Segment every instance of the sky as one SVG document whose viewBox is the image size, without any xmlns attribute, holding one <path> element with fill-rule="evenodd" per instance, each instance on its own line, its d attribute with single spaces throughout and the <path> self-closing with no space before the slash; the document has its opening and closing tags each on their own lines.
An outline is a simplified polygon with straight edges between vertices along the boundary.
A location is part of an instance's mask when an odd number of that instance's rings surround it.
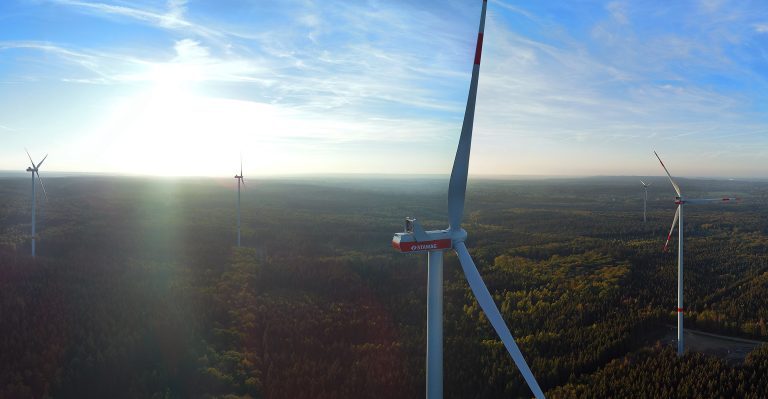
<svg viewBox="0 0 768 399">
<path fill-rule="evenodd" d="M 37 160 L 50 153 L 41 170 L 174 176 L 229 176 L 238 171 L 241 154 L 245 176 L 296 174 L 449 174 L 466 102 L 482 2 L 478 0 L 165 0 L 4 0 L 0 2 L 0 170 L 24 170 L 29 164 L 24 148 Z M 768 2 L 712 0 L 650 1 L 539 1 L 489 0 L 470 168 L 473 175 L 659 175 L 663 173 L 652 152 L 657 149 L 674 176 L 768 177 Z"/>
</svg>

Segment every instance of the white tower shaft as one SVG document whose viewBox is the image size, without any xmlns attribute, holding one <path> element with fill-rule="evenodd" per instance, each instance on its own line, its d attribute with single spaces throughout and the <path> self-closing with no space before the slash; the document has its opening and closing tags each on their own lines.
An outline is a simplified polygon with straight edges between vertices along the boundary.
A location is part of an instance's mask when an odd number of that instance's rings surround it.
<svg viewBox="0 0 768 399">
<path fill-rule="evenodd" d="M 36 197 L 35 176 L 40 184 L 47 201 L 47 194 L 41 178 L 38 171 L 40 167 L 47 158 L 48 154 L 37 164 L 35 164 L 29 152 L 25 149 L 30 161 L 31 166 L 25 170 L 32 173 L 32 182 L 31 180 L 32 188 L 31 192 L 32 200 L 32 211 L 31 234 L 31 254 L 34 259 L 36 253 Z"/>
<path fill-rule="evenodd" d="M 683 235 L 683 210 L 684 206 L 682 202 L 679 206 L 679 215 L 678 226 L 679 234 L 678 257 L 678 282 L 677 286 L 678 290 L 677 303 L 677 322 L 678 326 L 677 337 L 677 352 L 678 356 L 682 356 L 684 350 L 683 331 L 683 314 L 684 310 L 683 301 L 683 246 L 684 242 Z"/>
<path fill-rule="evenodd" d="M 240 247 L 241 245 L 241 186 L 241 181 L 239 177 L 238 180 L 238 191 L 237 214 L 237 246 Z"/>
<path fill-rule="evenodd" d="M 36 190 L 35 173 L 36 172 L 32 171 L 32 181 L 31 179 L 32 187 L 32 210 L 31 233 L 31 253 L 32 257 L 36 257 Z"/>
<path fill-rule="evenodd" d="M 647 187 L 644 187 L 644 209 L 643 218 L 644 224 L 646 221 L 646 217 L 647 201 L 647 197 L 648 191 Z"/>
<path fill-rule="evenodd" d="M 427 328 L 427 357 L 426 361 L 427 383 L 427 391 L 426 398 L 431 399 L 439 399 L 443 397 L 443 279 L 443 251 L 428 251 Z"/>
</svg>

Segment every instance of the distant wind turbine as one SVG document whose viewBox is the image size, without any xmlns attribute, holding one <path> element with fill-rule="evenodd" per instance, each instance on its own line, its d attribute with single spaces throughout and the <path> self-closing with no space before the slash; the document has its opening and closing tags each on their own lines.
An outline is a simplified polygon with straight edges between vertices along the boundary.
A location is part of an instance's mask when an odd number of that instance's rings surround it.
<svg viewBox="0 0 768 399">
<path fill-rule="evenodd" d="M 677 314 L 677 352 L 678 356 L 682 355 L 684 351 L 683 334 L 683 245 L 683 232 L 684 228 L 683 219 L 683 209 L 684 205 L 693 204 L 702 204 L 723 203 L 736 202 L 738 198 L 691 199 L 683 197 L 679 186 L 675 183 L 667 169 L 656 152 L 653 151 L 667 175 L 677 195 L 674 202 L 677 206 L 672 225 L 663 249 L 666 253 L 676 223 L 678 223 L 678 242 L 678 281 L 677 306 L 676 310 Z"/>
<path fill-rule="evenodd" d="M 241 166 L 240 171 L 240 175 L 235 174 L 234 178 L 238 180 L 238 188 L 237 209 L 237 246 L 240 247 L 241 245 L 241 182 L 244 187 L 244 178 L 242 168 L 242 155 L 240 159 Z"/>
<path fill-rule="evenodd" d="M 442 398 L 443 388 L 443 327 L 442 323 L 443 303 L 443 251 L 454 248 L 470 287 L 478 302 L 526 381 L 536 398 L 545 398 L 543 393 L 532 373 L 480 275 L 465 245 L 467 233 L 460 225 L 463 216 L 474 115 L 487 2 L 483 0 L 480 23 L 470 87 L 462 129 L 450 179 L 448 194 L 448 205 L 449 227 L 444 230 L 426 231 L 414 218 L 405 218 L 405 232 L 395 234 L 392 241 L 393 247 L 402 252 L 428 252 L 427 345 L 427 399 Z"/>
<path fill-rule="evenodd" d="M 651 182 L 646 184 L 643 180 L 639 180 L 643 186 L 644 190 L 644 206 L 643 221 L 645 224 L 646 220 L 647 198 L 648 196 L 648 187 L 651 186 Z"/>
<path fill-rule="evenodd" d="M 43 190 L 46 199 L 47 201 L 47 193 L 44 187 L 43 182 L 39 174 L 39 168 L 48 156 L 47 153 L 44 158 L 37 164 L 35 164 L 29 152 L 25 149 L 32 165 L 25 170 L 28 172 L 32 172 L 32 188 L 31 192 L 32 200 L 32 211 L 31 234 L 31 253 L 32 257 L 36 257 L 36 192 L 35 175 Z"/>
</svg>

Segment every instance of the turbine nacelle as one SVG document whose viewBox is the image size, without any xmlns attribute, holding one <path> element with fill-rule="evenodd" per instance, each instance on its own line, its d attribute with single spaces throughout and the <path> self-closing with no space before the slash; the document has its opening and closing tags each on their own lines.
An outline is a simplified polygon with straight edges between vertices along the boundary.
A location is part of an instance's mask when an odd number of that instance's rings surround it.
<svg viewBox="0 0 768 399">
<path fill-rule="evenodd" d="M 425 231 L 418 221 L 414 218 L 405 218 L 405 231 L 394 235 L 392 241 L 392 247 L 401 252 L 419 252 L 439 250 L 445 250 L 453 248 L 455 243 L 466 241 L 467 234 L 464 229 L 452 230 L 447 229 L 441 230 Z"/>
</svg>

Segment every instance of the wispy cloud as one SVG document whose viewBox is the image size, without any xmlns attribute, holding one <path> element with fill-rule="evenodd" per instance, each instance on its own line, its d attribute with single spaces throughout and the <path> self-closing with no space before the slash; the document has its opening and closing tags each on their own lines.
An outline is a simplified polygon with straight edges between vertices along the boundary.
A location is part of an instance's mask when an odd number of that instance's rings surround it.
<svg viewBox="0 0 768 399">
<path fill-rule="evenodd" d="M 464 85 L 454 79 L 463 75 L 461 67 L 466 68 L 467 63 L 458 64 L 444 55 L 459 51 L 472 38 L 458 36 L 450 31 L 434 29 L 430 34 L 414 34 L 418 27 L 425 28 L 438 27 L 445 23 L 432 13 L 414 9 L 403 10 L 402 4 L 376 6 L 336 1 L 332 4 L 314 5 L 305 10 L 295 9 L 299 16 L 267 31 L 254 31 L 230 24 L 220 24 L 214 27 L 191 22 L 186 1 L 170 1 L 163 10 L 75 0 L 51 0 L 57 4 L 99 16 L 123 18 L 146 24 L 192 34 L 197 38 L 176 40 L 173 50 L 173 58 L 138 59 L 135 55 L 113 50 L 73 49 L 60 45 L 39 44 L 37 49 L 55 53 L 69 62 L 90 63 L 84 67 L 98 76 L 64 76 L 62 80 L 73 83 L 121 83 L 146 80 L 174 70 L 197 82 L 250 82 L 268 87 L 269 91 L 260 100 L 286 103 L 297 107 L 325 109 L 356 108 L 366 107 L 382 109 L 392 105 L 443 112 L 459 112 L 463 106 L 451 98 L 450 89 Z M 373 116 L 389 118 L 393 116 L 379 111 Z M 444 79 L 437 85 L 435 79 Z"/>
<path fill-rule="evenodd" d="M 479 130 L 489 136 L 505 138 L 511 142 L 518 138 L 534 140 L 603 142 L 607 139 L 635 143 L 653 136 L 664 141 L 689 135 L 699 139 L 716 140 L 741 137 L 727 132 L 744 128 L 755 129 L 750 99 L 742 93 L 725 90 L 711 84 L 702 84 L 697 74 L 705 70 L 720 70 L 738 74 L 733 78 L 747 80 L 755 74 L 751 70 L 734 68 L 737 61 L 727 58 L 724 52 L 682 37 L 638 37 L 624 29 L 609 27 L 613 37 L 589 48 L 570 40 L 558 40 L 555 44 L 545 43 L 520 36 L 492 19 L 489 27 L 494 33 L 486 38 L 487 50 L 481 79 L 478 118 Z M 613 2 L 607 6 L 611 20 L 623 25 L 627 23 L 627 10 Z M 604 26 L 605 21 L 596 21 L 596 26 Z"/>
<path fill-rule="evenodd" d="M 185 18 L 187 0 L 168 0 L 166 10 L 131 7 L 123 5 L 98 2 L 91 2 L 75 0 L 48 0 L 55 4 L 99 16 L 131 19 L 160 28 L 183 31 L 188 33 L 210 38 L 221 38 L 223 34 L 213 29 L 191 22 Z"/>
<path fill-rule="evenodd" d="M 503 0 L 496 0 L 492 2 L 493 5 L 498 6 L 515 13 L 523 16 L 532 21 L 541 22 L 541 19 L 532 13 L 527 11 L 523 8 L 512 5 L 507 2 Z"/>
<path fill-rule="evenodd" d="M 606 8 L 610 13 L 615 21 L 621 24 L 629 24 L 629 19 L 627 15 L 627 4 L 623 2 L 617 1 L 612 1 L 607 4 Z"/>
<path fill-rule="evenodd" d="M 47 42 L 25 41 L 5 41 L 0 43 L 0 51 L 17 50 L 34 50 L 54 55 L 67 64 L 76 66 L 83 70 L 87 71 L 90 76 L 83 79 L 105 82 L 109 80 L 107 73 L 102 68 L 106 55 L 97 53 L 88 53 L 69 49 Z M 55 79 L 77 79 L 73 77 L 61 76 Z"/>
<path fill-rule="evenodd" d="M 184 7 L 185 1 L 170 1 L 167 12 L 156 12 L 148 10 L 104 3 L 79 1 L 75 0 L 50 0 L 53 2 L 60 5 L 73 7 L 88 12 L 126 17 L 155 24 L 159 26 L 170 28 L 183 27 L 188 27 L 192 25 L 183 19 Z"/>
<path fill-rule="evenodd" d="M 99 51 L 88 49 L 70 49 L 44 42 L 22 41 L 12 41 L 0 42 L 0 51 L 25 49 L 44 52 L 57 57 L 63 62 L 80 68 L 52 78 L 71 83 L 102 84 L 123 84 L 133 82 L 151 82 L 159 79 L 224 82 L 257 82 L 268 84 L 266 69 L 254 61 L 233 57 L 224 59 L 211 56 L 209 49 L 192 39 L 183 39 L 175 42 L 173 47 L 174 53 L 169 59 L 161 60 L 141 59 L 129 54 Z"/>
</svg>

